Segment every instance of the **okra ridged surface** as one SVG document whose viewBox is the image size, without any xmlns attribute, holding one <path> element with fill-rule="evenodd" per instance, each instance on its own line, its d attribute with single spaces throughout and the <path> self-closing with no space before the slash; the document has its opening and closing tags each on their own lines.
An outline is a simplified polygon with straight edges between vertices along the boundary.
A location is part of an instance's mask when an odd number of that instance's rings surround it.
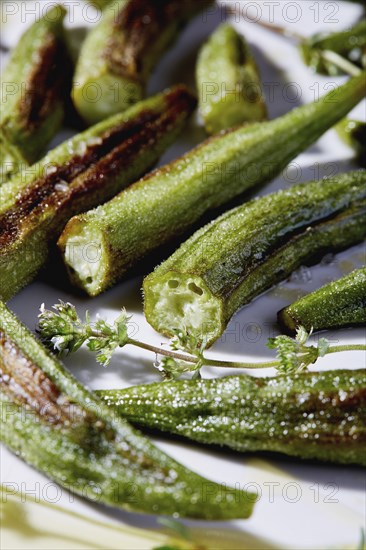
<svg viewBox="0 0 366 550">
<path fill-rule="evenodd" d="M 307 295 L 282 310 L 278 314 L 279 325 L 286 333 L 294 334 L 300 325 L 309 330 L 321 330 L 366 324 L 366 267 L 354 271 L 339 280 L 334 281 Z"/>
<path fill-rule="evenodd" d="M 97 392 L 107 405 L 121 416 L 138 425 L 181 436 L 202 443 L 222 446 L 242 452 L 271 451 L 306 459 L 312 459 L 337 463 L 366 465 L 366 369 L 317 372 L 304 372 L 293 375 L 281 375 L 271 378 L 260 378 L 244 375 L 202 380 L 183 380 L 137 386 L 122 390 L 110 390 Z"/>
<path fill-rule="evenodd" d="M 212 0 L 187 0 L 183 2 L 179 0 L 119 0 L 106 6 L 100 23 L 90 31 L 82 47 L 74 78 L 73 97 L 76 108 L 87 121 L 94 123 L 108 116 L 122 111 L 143 98 L 148 78 L 162 55 L 176 39 L 181 28 L 195 15 L 210 4 Z"/>
<path fill-rule="evenodd" d="M 52 151 L 39 163 L 33 166 L 0 188 L 0 277 L 2 282 L 0 295 L 2 299 L 8 299 L 33 278 L 46 261 L 50 245 L 58 237 L 67 221 L 74 215 L 102 203 L 150 169 L 180 132 L 196 104 L 196 100 L 185 86 L 178 86 L 140 103 L 123 113 L 110 118 L 69 140 Z M 92 233 L 88 239 L 87 246 L 82 253 L 86 272 L 95 265 L 90 260 L 90 247 L 94 249 Z"/>
<path fill-rule="evenodd" d="M 309 146 L 359 102 L 365 94 L 363 75 L 352 79 L 344 85 L 313 103 L 299 108 L 276 120 L 245 126 L 211 138 L 175 161 L 149 174 L 104 205 L 70 220 L 60 238 L 59 245 L 73 282 L 82 288 L 90 295 L 95 296 L 114 284 L 133 266 L 147 254 L 185 232 L 202 218 L 204 214 L 223 205 L 250 188 L 266 183 L 281 172 L 293 158 Z M 98 259 L 93 264 L 93 273 L 85 274 L 84 263 L 78 258 L 90 241 L 91 234 L 98 251 Z"/>
<path fill-rule="evenodd" d="M 64 117 L 66 96 L 71 91 L 72 65 L 65 43 L 63 21 L 67 11 L 61 6 L 56 6 L 26 31 L 13 51 L 2 75 L 2 92 L 1 96 L 2 112 L 0 127 L 0 145 L 2 172 L 2 181 L 6 181 L 21 168 L 38 160 L 49 142 L 59 129 Z"/>
<path fill-rule="evenodd" d="M 366 170 L 355 172 L 295 186 L 252 201 L 228 212 L 199 230 L 189 239 L 167 260 L 160 265 L 144 280 L 145 313 L 147 320 L 157 331 L 172 336 L 174 330 L 187 330 L 201 341 L 212 343 L 221 336 L 233 314 L 241 307 L 275 284 L 283 280 L 302 264 L 314 261 L 327 253 L 343 249 L 362 241 L 366 234 Z"/>
<path fill-rule="evenodd" d="M 134 511 L 214 520 L 248 517 L 251 513 L 255 500 L 253 495 L 225 487 L 203 478 L 185 468 L 158 449 L 130 425 L 126 420 L 116 417 L 101 400 L 87 390 L 68 373 L 60 362 L 47 351 L 0 301 L 0 375 L 1 439 L 12 451 L 51 479 L 77 494 L 101 503 Z"/>
<path fill-rule="evenodd" d="M 196 79 L 199 96 L 199 107 L 207 132 L 211 134 L 247 122 L 256 122 L 266 119 L 267 110 L 261 85 L 258 69 L 245 38 L 238 33 L 230 25 L 222 24 L 211 36 L 199 53 L 196 71 Z"/>
</svg>

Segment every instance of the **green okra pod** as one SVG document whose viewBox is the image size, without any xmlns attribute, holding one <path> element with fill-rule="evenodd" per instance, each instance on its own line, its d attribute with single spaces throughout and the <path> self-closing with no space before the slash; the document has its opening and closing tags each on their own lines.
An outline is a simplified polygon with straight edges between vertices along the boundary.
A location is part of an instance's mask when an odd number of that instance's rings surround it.
<svg viewBox="0 0 366 550">
<path fill-rule="evenodd" d="M 184 0 L 160 0 L 156 2 L 149 0 L 119 0 L 107 6 L 103 13 L 102 20 L 88 35 L 82 47 L 74 78 L 73 97 L 76 108 L 86 121 L 93 123 L 127 108 L 132 104 L 142 99 L 144 95 L 147 81 L 158 60 L 174 41 L 181 27 L 201 10 L 210 4 L 212 0 Z"/>
<path fill-rule="evenodd" d="M 147 254 L 187 230 L 208 212 L 223 205 L 250 188 L 266 183 L 280 173 L 292 159 L 309 146 L 359 102 L 364 95 L 364 75 L 356 77 L 314 103 L 296 109 L 277 120 L 245 126 L 211 138 L 174 162 L 151 173 L 104 205 L 87 213 L 73 218 L 67 225 L 58 242 L 73 281 L 91 295 L 97 295 L 120 279 L 130 267 Z M 90 234 L 99 252 L 96 262 L 85 265 L 85 249 L 90 242 Z"/>
<path fill-rule="evenodd" d="M 320 181 L 297 185 L 257 199 L 229 211 L 198 231 L 150 275 L 144 280 L 145 314 L 148 321 L 157 331 L 173 336 L 175 330 L 187 330 L 201 342 L 212 343 L 222 335 L 230 319 L 237 310 L 270 287 L 284 279 L 304 263 L 310 262 L 326 253 L 348 247 L 361 241 L 366 235 L 366 169 Z"/>
<path fill-rule="evenodd" d="M 2 91 L 1 95 L 2 113 L 0 125 L 1 180 L 6 181 L 22 167 L 37 161 L 43 153 L 48 143 L 58 130 L 63 120 L 66 95 L 70 91 L 72 67 L 65 44 L 63 21 L 67 11 L 61 6 L 55 6 L 25 32 L 16 46 L 2 75 Z"/>
<path fill-rule="evenodd" d="M 366 123 L 356 120 L 346 118 L 336 125 L 336 129 L 341 139 L 355 151 L 357 160 L 361 166 L 366 167 Z"/>
<path fill-rule="evenodd" d="M 332 62 L 332 56 L 328 57 L 326 53 L 334 52 L 352 64 L 363 70 L 366 66 L 366 20 L 364 19 L 348 30 L 340 32 L 326 33 L 319 33 L 314 35 L 308 39 L 301 41 L 300 48 L 305 63 L 319 73 L 332 76 L 347 73 L 347 71 L 342 71 L 339 65 Z"/>
<path fill-rule="evenodd" d="M 67 221 L 74 215 L 106 201 L 153 166 L 163 152 L 176 138 L 196 104 L 196 100 L 185 86 L 178 86 L 132 107 L 127 111 L 104 121 L 67 141 L 52 151 L 41 161 L 0 188 L 0 277 L 2 281 L 0 295 L 2 299 L 8 299 L 33 278 L 46 261 L 50 245 L 58 237 Z M 93 234 L 89 238 L 89 245 L 93 248 Z"/>
<path fill-rule="evenodd" d="M 0 133 L 0 186 L 4 183 L 8 181 L 17 173 L 21 170 L 29 166 L 29 164 L 26 160 L 22 155 L 19 149 L 16 145 L 13 145 L 4 139 Z"/>
<path fill-rule="evenodd" d="M 286 333 L 295 334 L 298 327 L 302 326 L 308 330 L 319 330 L 366 324 L 366 267 L 354 271 L 341 279 L 334 281 L 303 297 L 278 313 L 278 320 L 281 327 Z"/>
<path fill-rule="evenodd" d="M 199 107 L 207 132 L 211 134 L 247 122 L 257 122 L 265 119 L 267 114 L 266 106 L 263 95 L 258 69 L 245 38 L 229 25 L 223 24 L 215 31 L 200 51 L 197 63 L 196 78 L 199 95 Z"/>
<path fill-rule="evenodd" d="M 225 519 L 250 516 L 254 502 L 253 495 L 210 482 L 177 463 L 130 426 L 127 421 L 119 418 L 98 398 L 79 383 L 54 356 L 49 353 L 0 301 L 0 374 L 1 440 L 15 453 L 54 481 L 80 495 L 106 504 L 140 512 L 163 514 L 205 519 Z"/>
<path fill-rule="evenodd" d="M 181 436 L 197 442 L 222 446 L 242 452 L 272 451 L 301 458 L 347 464 L 366 465 L 366 370 L 361 369 L 318 372 L 304 372 L 292 375 L 281 375 L 270 378 L 261 378 L 244 375 L 202 380 L 183 380 L 137 386 L 122 390 L 101 391 L 97 393 L 109 407 L 134 424 Z"/>
</svg>

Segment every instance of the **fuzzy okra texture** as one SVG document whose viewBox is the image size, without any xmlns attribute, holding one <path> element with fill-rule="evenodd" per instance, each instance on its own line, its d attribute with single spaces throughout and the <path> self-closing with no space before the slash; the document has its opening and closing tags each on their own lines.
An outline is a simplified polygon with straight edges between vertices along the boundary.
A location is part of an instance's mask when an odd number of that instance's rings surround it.
<svg viewBox="0 0 366 550">
<path fill-rule="evenodd" d="M 366 466 L 366 374 L 364 369 L 320 372 L 304 372 L 293 375 L 284 375 L 271 378 L 260 378 L 244 375 L 202 380 L 184 380 L 138 386 L 119 391 L 113 390 L 96 392 L 107 405 L 134 424 L 181 436 L 200 443 L 223 446 L 242 452 L 272 451 L 302 458 L 346 464 L 358 464 Z"/>
<path fill-rule="evenodd" d="M 196 70 L 196 79 L 199 97 L 200 112 L 204 121 L 207 132 L 213 134 L 225 129 L 247 122 L 257 122 L 265 119 L 267 115 L 267 110 L 261 86 L 259 72 L 249 47 L 244 37 L 238 33 L 230 25 L 222 24 L 211 36 L 199 53 Z"/>
<path fill-rule="evenodd" d="M 110 118 L 65 142 L 48 154 L 42 161 L 28 169 L 0 188 L 0 277 L 2 281 L 0 297 L 7 300 L 34 277 L 47 260 L 50 245 L 57 239 L 67 221 L 75 214 L 82 212 L 107 200 L 153 166 L 167 147 L 173 143 L 195 107 L 196 100 L 185 86 L 178 86 L 139 103 L 123 113 Z M 93 266 L 94 235 L 90 234 L 87 249 L 83 250 L 86 275 Z"/>
<path fill-rule="evenodd" d="M 55 6 L 25 32 L 14 49 L 2 75 L 1 97 L 0 148 L 1 157 L 0 162 L 1 166 L 0 183 L 7 181 L 22 168 L 38 160 L 49 142 L 59 129 L 64 117 L 66 98 L 71 89 L 72 64 L 65 43 L 63 21 L 67 11 L 61 6 Z"/>
<path fill-rule="evenodd" d="M 139 512 L 175 515 L 192 518 L 218 520 L 249 517 L 255 501 L 254 495 L 211 482 L 190 471 L 163 453 L 137 431 L 125 420 L 120 418 L 97 397 L 86 389 L 68 372 L 58 360 L 47 351 L 0 301 L 0 374 L 1 440 L 15 453 L 44 474 L 64 487 L 82 496 L 104 504 Z"/>
<path fill-rule="evenodd" d="M 82 117 L 90 123 L 94 123 L 106 117 L 124 110 L 144 97 L 147 81 L 159 59 L 177 38 L 180 29 L 195 15 L 210 4 L 212 0 L 159 0 L 159 2 L 146 2 L 142 0 L 118 0 L 105 6 L 101 22 L 90 31 L 82 47 L 74 76 L 73 97 L 75 105 Z M 99 101 L 94 101 L 96 93 Z"/>
<path fill-rule="evenodd" d="M 366 234 L 366 169 L 313 182 L 296 185 L 289 189 L 279 191 L 234 208 L 199 230 L 178 249 L 171 257 L 160 265 L 144 280 L 145 314 L 148 321 L 158 332 L 171 336 L 178 330 L 186 330 L 200 341 L 211 344 L 221 336 L 234 313 L 241 307 L 275 284 L 283 280 L 304 263 L 311 262 L 329 252 L 343 249 L 362 241 Z"/>
<path fill-rule="evenodd" d="M 285 308 L 278 313 L 278 320 L 281 327 L 286 333 L 295 334 L 298 327 L 302 326 L 308 330 L 319 330 L 366 324 L 366 267 L 354 271 L 339 280 L 334 281 L 307 295 Z"/>
<path fill-rule="evenodd" d="M 118 281 L 127 271 L 147 254 L 182 234 L 200 220 L 204 214 L 225 204 L 248 189 L 264 184 L 280 173 L 290 161 L 314 142 L 328 129 L 347 114 L 365 95 L 364 83 L 366 75 L 362 74 L 313 103 L 300 107 L 273 121 L 245 126 L 211 138 L 175 161 L 149 174 L 105 204 L 96 209 L 71 219 L 59 239 L 59 245 L 73 282 L 92 296 L 97 295 Z M 98 251 L 98 258 L 87 271 L 82 258 L 92 236 Z"/>
</svg>

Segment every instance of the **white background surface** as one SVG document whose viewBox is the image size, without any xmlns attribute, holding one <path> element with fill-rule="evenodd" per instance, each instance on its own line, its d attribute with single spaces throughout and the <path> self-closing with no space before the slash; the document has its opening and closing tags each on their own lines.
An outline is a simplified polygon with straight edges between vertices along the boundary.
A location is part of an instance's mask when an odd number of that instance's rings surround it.
<svg viewBox="0 0 366 550">
<path fill-rule="evenodd" d="M 365 475 L 360 468 L 306 463 L 279 457 L 249 456 L 159 440 L 158 444 L 170 454 L 193 470 L 213 480 L 258 490 L 261 496 L 250 519 L 219 526 L 241 531 L 245 549 L 247 533 L 269 542 L 267 547 L 299 549 L 356 547 L 360 539 L 360 531 L 365 525 Z M 356 21 L 361 12 L 360 6 L 342 2 L 249 2 L 225 2 L 239 9 L 239 15 L 231 21 L 248 37 L 261 70 L 271 119 L 324 93 L 329 82 L 342 83 L 344 78 L 327 78 L 315 75 L 305 66 L 292 42 L 246 22 L 244 17 L 248 12 L 269 22 L 272 13 L 274 22 L 304 35 L 346 27 Z M 226 334 L 212 349 L 212 355 L 230 360 L 237 358 L 260 361 L 274 356 L 266 347 L 267 338 L 278 332 L 275 322 L 276 312 L 299 296 L 366 263 L 364 246 L 360 245 L 326 260 L 316 267 L 301 269 L 285 282 L 258 299 L 234 317 Z M 141 278 L 128 279 L 100 297 L 90 300 L 71 290 L 49 272 L 19 293 L 9 304 L 27 326 L 34 330 L 39 306 L 43 302 L 50 308 L 59 298 L 73 302 L 82 313 L 86 308 L 112 321 L 124 305 L 132 315 L 138 329 L 137 338 L 159 344 L 164 340 L 148 326 L 142 315 Z M 117 353 L 108 369 L 98 366 L 90 352 L 83 349 L 76 355 L 67 358 L 66 363 L 76 377 L 93 389 L 116 388 L 159 380 L 159 374 L 152 366 L 154 357 L 140 350 L 125 349 Z M 50 488 L 48 480 L 2 448 L 1 453 L 1 482 L 16 484 L 19 490 L 36 493 L 42 498 L 54 500 L 56 493 L 58 503 L 93 517 L 111 518 L 140 527 L 156 527 L 155 518 L 110 510 L 72 498 L 67 492 Z M 205 18 L 200 15 L 184 32 L 176 45 L 159 65 L 150 83 L 149 93 L 154 93 L 173 83 L 182 81 L 194 86 L 194 67 L 197 51 L 201 43 L 225 17 L 224 12 L 217 8 Z M 257 194 L 264 194 L 286 186 L 353 168 L 352 151 L 342 144 L 334 132 L 330 131 L 310 149 L 296 159 L 284 174 Z M 38 12 L 49 2 L 2 2 L 2 42 L 9 45 L 14 44 L 26 25 L 34 21 L 34 15 L 27 11 L 32 3 Z M 177 143 L 164 155 L 161 164 L 173 159 L 205 137 L 197 119 L 192 121 Z M 361 351 L 325 357 L 317 363 L 317 368 L 365 368 L 365 356 Z M 365 343 L 365 331 L 352 329 L 327 333 L 327 337 L 334 342 Z M 82 26 L 85 15 L 90 21 L 94 16 L 91 10 L 83 14 L 79 2 L 68 2 L 74 8 L 75 21 L 67 26 Z M 19 8 L 13 16 L 6 16 L 6 3 Z M 230 373 L 204 369 L 204 377 Z M 354 112 L 355 117 L 363 117 L 365 105 L 361 104 Z M 52 145 L 69 136 L 68 131 L 57 138 Z M 187 521 L 188 525 L 209 527 L 202 523 Z M 273 374 L 269 369 L 260 374 Z"/>
</svg>

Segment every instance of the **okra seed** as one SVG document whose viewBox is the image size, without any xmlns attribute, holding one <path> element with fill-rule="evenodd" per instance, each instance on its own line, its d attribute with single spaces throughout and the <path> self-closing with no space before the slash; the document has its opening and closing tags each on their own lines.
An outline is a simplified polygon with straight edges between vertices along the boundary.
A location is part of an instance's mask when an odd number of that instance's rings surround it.
<svg viewBox="0 0 366 550">
<path fill-rule="evenodd" d="M 194 283 L 192 282 L 188 284 L 189 291 L 190 290 L 196 294 L 201 296 L 202 294 L 203 296 L 203 290 Z"/>
</svg>

